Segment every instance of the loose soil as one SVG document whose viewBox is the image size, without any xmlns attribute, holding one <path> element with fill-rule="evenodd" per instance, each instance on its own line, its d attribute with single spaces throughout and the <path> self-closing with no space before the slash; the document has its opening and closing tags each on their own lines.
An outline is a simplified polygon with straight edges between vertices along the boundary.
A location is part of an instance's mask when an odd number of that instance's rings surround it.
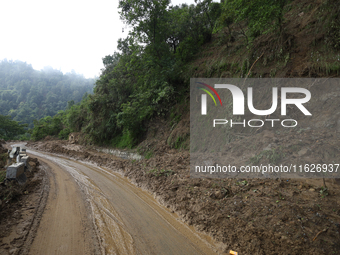
<svg viewBox="0 0 340 255">
<path fill-rule="evenodd" d="M 49 253 L 76 254 L 161 254 L 215 254 L 215 245 L 210 243 L 210 238 L 197 233 L 191 228 L 177 220 L 178 216 L 161 206 L 157 202 L 150 194 L 131 184 L 126 177 L 122 177 L 120 173 L 115 173 L 99 166 L 53 154 L 40 153 L 36 151 L 28 150 L 28 152 L 36 156 L 41 161 L 51 167 L 51 180 L 50 195 L 35 238 L 30 250 L 30 254 L 45 254 Z M 94 227 L 99 249 L 88 252 L 88 248 L 91 244 L 91 237 L 93 232 L 88 223 L 91 222 Z M 88 214 L 91 221 L 85 219 L 83 214 Z M 81 193 L 82 199 L 78 198 Z"/>
<path fill-rule="evenodd" d="M 327 192 L 321 188 L 324 184 L 323 180 L 315 179 L 242 179 L 190 179 L 189 172 L 189 152 L 185 151 L 179 152 L 166 146 L 166 143 L 158 145 L 159 151 L 154 146 L 154 154 L 153 158 L 134 161 L 121 159 L 111 155 L 99 152 L 93 147 L 70 144 L 66 141 L 46 141 L 42 142 L 29 143 L 30 147 L 40 150 L 69 156 L 77 159 L 90 161 L 114 171 L 120 171 L 137 185 L 151 192 L 157 197 L 159 202 L 179 214 L 182 220 L 195 228 L 212 236 L 215 240 L 224 244 L 221 248 L 221 252 L 227 252 L 231 249 L 237 251 L 241 254 L 340 254 L 340 215 L 339 184 L 334 180 L 326 180 Z M 279 142 L 294 141 L 295 134 L 291 134 L 292 138 L 284 134 L 275 137 Z M 263 142 L 263 136 L 251 137 L 253 144 Z M 320 138 L 327 138 L 327 134 L 319 133 L 308 133 L 308 137 L 314 135 Z"/>
<path fill-rule="evenodd" d="M 27 182 L 23 185 L 18 184 L 16 181 L 8 181 L 0 183 L 0 254 L 27 254 L 32 243 L 45 207 L 49 189 L 48 181 L 46 177 L 46 169 L 40 165 L 36 158 L 30 158 L 28 162 L 28 171 L 25 173 L 27 177 Z M 0 143 L 0 148 L 5 150 L 4 160 L 2 166 L 3 168 L 7 163 L 7 148 L 2 148 Z M 6 174 L 6 170 L 1 168 L 1 173 Z"/>
</svg>

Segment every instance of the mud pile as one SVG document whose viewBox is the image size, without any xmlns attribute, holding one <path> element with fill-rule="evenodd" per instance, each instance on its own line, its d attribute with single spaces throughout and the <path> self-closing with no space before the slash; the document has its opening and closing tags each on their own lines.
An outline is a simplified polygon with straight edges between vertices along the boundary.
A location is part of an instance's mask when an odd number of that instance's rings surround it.
<svg viewBox="0 0 340 255">
<path fill-rule="evenodd" d="M 41 150 L 69 156 L 78 159 L 87 160 L 115 171 L 121 172 L 132 180 L 138 186 L 148 190 L 157 196 L 159 202 L 178 213 L 185 222 L 199 230 L 209 234 L 219 241 L 224 243 L 224 251 L 235 250 L 243 254 L 286 254 L 288 247 L 291 254 L 336 254 L 340 253 L 339 233 L 340 229 L 340 215 L 339 186 L 332 180 L 326 180 L 327 190 L 322 180 L 314 179 L 190 179 L 189 172 L 190 157 L 187 151 L 179 152 L 160 144 L 160 154 L 155 147 L 153 158 L 136 161 L 123 160 L 107 154 L 100 153 L 93 149 L 80 146 L 70 145 L 65 141 L 44 141 L 46 142 L 29 143 L 31 147 Z M 293 159 L 304 160 L 301 156 L 310 157 L 325 157 L 327 149 L 331 145 L 336 149 L 340 148 L 337 140 L 332 139 L 332 134 L 306 130 L 307 133 L 276 134 L 274 144 L 286 144 L 284 153 Z M 307 135 L 316 141 L 304 140 L 310 146 L 320 143 L 320 150 L 311 150 L 305 153 L 301 153 L 302 147 L 292 146 L 300 142 L 299 135 Z M 251 138 L 252 144 L 259 144 L 258 152 L 262 151 L 274 138 L 270 136 L 265 139 L 259 135 Z M 231 150 L 230 159 L 237 156 L 241 151 Z M 241 147 L 243 153 L 247 154 L 254 150 Z M 259 160 L 264 162 L 271 159 L 264 157 Z M 245 140 L 233 142 L 245 144 Z M 336 154 L 327 156 L 336 159 Z"/>
<path fill-rule="evenodd" d="M 42 198 L 42 191 L 45 185 L 42 185 L 44 178 L 44 171 L 40 169 L 38 160 L 35 158 L 29 158 L 28 163 L 28 169 L 25 173 L 27 177 L 27 182 L 23 185 L 18 184 L 16 180 L 3 182 L 0 185 L 0 254 L 26 254 L 27 250 L 25 250 L 33 239 L 30 235 L 34 226 L 34 219 L 36 219 L 38 214 L 39 205 L 43 205 L 40 202 Z M 5 168 L 1 171 L 5 173 Z"/>
</svg>

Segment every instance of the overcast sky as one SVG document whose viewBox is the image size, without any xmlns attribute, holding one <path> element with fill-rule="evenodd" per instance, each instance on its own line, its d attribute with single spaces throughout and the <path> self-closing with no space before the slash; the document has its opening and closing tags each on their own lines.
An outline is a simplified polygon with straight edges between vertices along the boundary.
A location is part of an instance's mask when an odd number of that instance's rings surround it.
<svg viewBox="0 0 340 255">
<path fill-rule="evenodd" d="M 119 18 L 118 9 L 118 0 L 98 0 L 94 1 L 82 0 L 60 0 L 56 1 L 48 0 L 0 0 L 0 60 L 7 58 L 7 60 L 20 60 L 32 65 L 34 69 L 40 70 L 45 66 L 50 66 L 65 73 L 74 70 L 78 73 L 83 75 L 87 78 L 99 76 L 103 57 L 116 51 L 117 39 L 127 36 L 127 32 L 122 33 L 123 24 Z M 184 3 L 192 4 L 195 0 L 172 0 L 173 5 Z"/>
</svg>

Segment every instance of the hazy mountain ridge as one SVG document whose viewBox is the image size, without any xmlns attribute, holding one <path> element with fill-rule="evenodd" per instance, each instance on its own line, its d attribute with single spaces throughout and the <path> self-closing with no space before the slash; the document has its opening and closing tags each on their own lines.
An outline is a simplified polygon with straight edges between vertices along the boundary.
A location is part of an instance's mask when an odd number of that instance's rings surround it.
<svg viewBox="0 0 340 255">
<path fill-rule="evenodd" d="M 20 121 L 29 125 L 29 127 L 33 127 L 33 120 L 42 118 L 46 116 L 54 116 L 60 110 L 64 110 L 67 106 L 67 102 L 72 100 L 76 103 L 80 101 L 85 93 L 92 93 L 95 79 L 86 79 L 82 76 L 73 72 L 64 74 L 60 71 L 47 67 L 40 71 L 34 70 L 31 65 L 20 61 L 10 61 L 4 60 L 0 62 L 0 115 L 10 115 L 13 120 Z"/>
</svg>

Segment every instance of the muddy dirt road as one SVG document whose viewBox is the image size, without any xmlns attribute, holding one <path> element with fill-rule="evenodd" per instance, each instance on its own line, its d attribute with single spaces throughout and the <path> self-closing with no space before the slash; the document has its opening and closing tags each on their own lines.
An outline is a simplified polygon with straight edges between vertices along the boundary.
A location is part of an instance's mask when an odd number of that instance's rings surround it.
<svg viewBox="0 0 340 255">
<path fill-rule="evenodd" d="M 150 194 L 134 186 L 125 178 L 104 168 L 89 164 L 50 154 L 46 154 L 28 149 L 27 152 L 38 159 L 49 167 L 50 175 L 50 192 L 45 211 L 42 217 L 38 231 L 30 250 L 30 254 L 216 254 L 208 238 L 199 234 L 176 219 L 177 215 L 160 206 Z"/>
</svg>

